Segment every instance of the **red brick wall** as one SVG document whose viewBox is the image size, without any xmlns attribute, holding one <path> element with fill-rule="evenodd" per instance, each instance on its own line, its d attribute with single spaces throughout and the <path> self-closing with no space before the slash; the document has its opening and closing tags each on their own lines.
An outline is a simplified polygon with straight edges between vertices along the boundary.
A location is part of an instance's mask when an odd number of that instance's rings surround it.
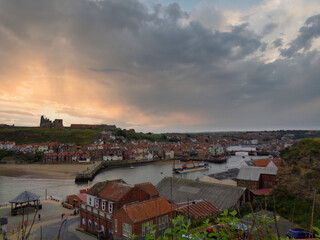
<svg viewBox="0 0 320 240">
<path fill-rule="evenodd" d="M 71 196 L 67 196 L 67 203 L 71 205 L 77 207 L 75 208 L 80 208 L 81 202 L 80 198 L 79 198 L 75 195 L 69 195 Z M 76 202 L 75 200 L 76 198 Z"/>
<path fill-rule="evenodd" d="M 104 232 L 106 237 L 108 232 L 107 228 L 108 229 L 112 230 L 112 223 L 109 221 L 99 216 L 93 214 L 85 210 L 81 209 L 80 212 L 80 228 L 89 231 L 93 233 L 97 233 L 97 231 L 102 230 L 101 227 L 102 224 L 104 227 Z M 95 224 L 94 226 L 95 221 L 98 224 L 97 229 L 96 231 L 94 228 Z M 88 222 L 89 218 L 91 221 L 91 226 L 90 228 Z M 82 221 L 83 217 L 85 218 L 85 223 L 84 225 Z"/>
</svg>

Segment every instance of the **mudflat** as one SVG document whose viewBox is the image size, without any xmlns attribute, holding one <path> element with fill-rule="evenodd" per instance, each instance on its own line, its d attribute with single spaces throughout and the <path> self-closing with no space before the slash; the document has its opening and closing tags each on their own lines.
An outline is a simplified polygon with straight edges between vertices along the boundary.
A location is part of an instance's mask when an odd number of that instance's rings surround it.
<svg viewBox="0 0 320 240">
<path fill-rule="evenodd" d="M 0 176 L 21 177 L 21 176 L 29 178 L 38 178 L 59 179 L 74 179 L 78 173 L 82 171 L 91 166 L 91 164 L 0 164 Z"/>
</svg>

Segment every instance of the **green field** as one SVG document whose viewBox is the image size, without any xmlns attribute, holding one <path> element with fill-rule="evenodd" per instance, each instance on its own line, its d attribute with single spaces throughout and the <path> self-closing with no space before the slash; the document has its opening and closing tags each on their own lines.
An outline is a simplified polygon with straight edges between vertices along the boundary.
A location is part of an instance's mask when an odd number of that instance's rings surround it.
<svg viewBox="0 0 320 240">
<path fill-rule="evenodd" d="M 34 143 L 50 142 L 69 143 L 75 143 L 78 145 L 83 145 L 89 143 L 98 133 L 102 131 L 101 129 L 72 129 L 68 128 L 60 129 L 36 128 L 37 127 L 31 128 L 8 128 L 0 129 L 0 141 L 14 141 L 17 145 L 21 144 Z"/>
</svg>

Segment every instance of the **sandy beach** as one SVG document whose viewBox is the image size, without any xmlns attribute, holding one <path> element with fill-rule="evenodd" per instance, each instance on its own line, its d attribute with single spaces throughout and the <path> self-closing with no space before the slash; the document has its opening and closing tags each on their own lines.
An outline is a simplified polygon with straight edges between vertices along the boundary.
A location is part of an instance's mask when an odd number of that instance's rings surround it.
<svg viewBox="0 0 320 240">
<path fill-rule="evenodd" d="M 37 178 L 60 179 L 75 179 L 75 176 L 80 172 L 91 166 L 91 164 L 54 164 L 56 165 L 50 164 L 0 164 L 0 176 L 19 177 L 23 176 L 30 178 Z"/>
</svg>

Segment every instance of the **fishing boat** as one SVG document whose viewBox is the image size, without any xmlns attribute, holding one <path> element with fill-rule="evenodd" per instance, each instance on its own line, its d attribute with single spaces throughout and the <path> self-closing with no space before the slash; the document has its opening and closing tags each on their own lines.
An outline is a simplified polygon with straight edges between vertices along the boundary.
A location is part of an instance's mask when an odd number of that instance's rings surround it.
<svg viewBox="0 0 320 240">
<path fill-rule="evenodd" d="M 205 170 L 208 170 L 209 168 L 209 167 L 208 163 L 201 163 L 197 165 L 196 166 L 192 160 L 185 164 L 180 168 L 173 168 L 173 172 L 178 174 L 190 172 Z M 191 166 L 187 166 L 190 164 L 192 164 Z"/>
</svg>

